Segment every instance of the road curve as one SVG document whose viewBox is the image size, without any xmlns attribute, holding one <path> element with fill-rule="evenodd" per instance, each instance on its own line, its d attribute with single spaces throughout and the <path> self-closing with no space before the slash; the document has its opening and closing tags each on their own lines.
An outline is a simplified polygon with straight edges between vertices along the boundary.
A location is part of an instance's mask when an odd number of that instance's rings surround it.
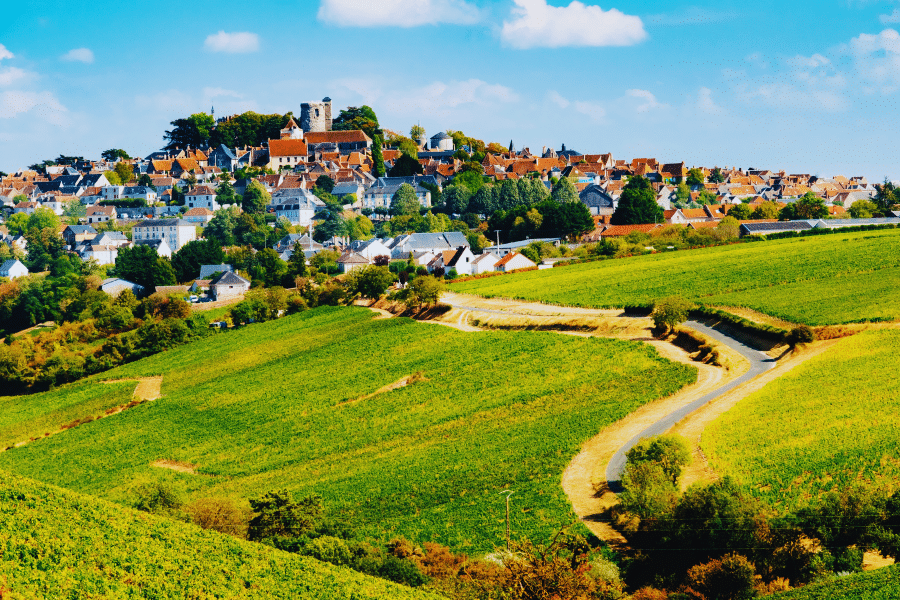
<svg viewBox="0 0 900 600">
<path fill-rule="evenodd" d="M 776 361 L 764 353 L 748 346 L 712 328 L 695 321 L 688 321 L 683 325 L 697 331 L 740 354 L 749 362 L 750 368 L 746 373 L 715 390 L 695 400 L 689 404 L 667 415 L 632 438 L 614 454 L 606 469 L 606 478 L 611 490 L 617 493 L 622 491 L 620 481 L 626 465 L 626 453 L 642 439 L 662 434 L 686 416 L 702 406 L 776 366 Z"/>
</svg>

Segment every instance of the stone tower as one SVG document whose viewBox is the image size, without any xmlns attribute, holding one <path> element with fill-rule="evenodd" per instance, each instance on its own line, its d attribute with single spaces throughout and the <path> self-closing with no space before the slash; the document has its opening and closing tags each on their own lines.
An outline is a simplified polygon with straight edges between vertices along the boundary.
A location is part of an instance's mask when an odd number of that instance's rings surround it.
<svg viewBox="0 0 900 600">
<path fill-rule="evenodd" d="M 332 127 L 332 102 L 330 98 L 326 96 L 321 102 L 311 103 L 303 103 L 301 106 L 300 127 L 305 132 L 322 132 L 331 131 Z"/>
</svg>

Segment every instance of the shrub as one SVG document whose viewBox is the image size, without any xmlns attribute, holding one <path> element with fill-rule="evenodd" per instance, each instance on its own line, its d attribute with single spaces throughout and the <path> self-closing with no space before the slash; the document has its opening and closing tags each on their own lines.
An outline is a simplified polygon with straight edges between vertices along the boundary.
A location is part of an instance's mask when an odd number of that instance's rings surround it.
<svg viewBox="0 0 900 600">
<path fill-rule="evenodd" d="M 406 291 L 406 298 L 405 303 L 411 307 L 417 307 L 426 304 L 436 304 L 439 298 L 444 289 L 444 283 L 437 277 L 419 276 L 408 284 Z"/>
<path fill-rule="evenodd" d="M 690 452 L 687 442 L 683 437 L 673 434 L 668 434 L 642 440 L 625 454 L 629 464 L 657 463 L 673 484 L 676 484 L 684 466 L 688 465 L 691 459 Z"/>
<path fill-rule="evenodd" d="M 340 566 L 350 566 L 353 557 L 345 541 L 339 538 L 328 536 L 320 536 L 309 543 L 306 548 L 306 554 L 319 560 Z"/>
<path fill-rule="evenodd" d="M 295 538 L 313 531 L 318 527 L 324 514 L 324 508 L 321 497 L 317 495 L 311 495 L 295 502 L 290 492 L 283 490 L 270 492 L 258 499 L 250 500 L 251 508 L 254 514 L 248 525 L 248 540 L 257 541 L 276 537 Z"/>
<path fill-rule="evenodd" d="M 721 600 L 741 600 L 755 597 L 755 567 L 747 558 L 739 554 L 732 553 L 710 562 L 692 567 L 688 572 L 687 582 L 685 591 L 688 597 L 703 600 L 715 598 Z"/>
<path fill-rule="evenodd" d="M 428 579 L 411 560 L 398 558 L 389 553 L 384 559 L 378 571 L 378 575 L 388 580 L 407 585 L 411 587 L 418 587 L 423 585 L 428 582 Z"/>
<path fill-rule="evenodd" d="M 186 512 L 190 515 L 193 522 L 203 528 L 213 530 L 240 538 L 246 538 L 249 520 L 249 511 L 240 507 L 233 501 L 229 499 L 213 498 L 201 498 L 186 507 Z"/>
<path fill-rule="evenodd" d="M 180 510 L 183 505 L 183 501 L 180 497 L 170 485 L 160 482 L 155 482 L 139 486 L 136 491 L 137 498 L 132 506 L 138 510 L 155 514 L 170 514 L 175 513 Z"/>
<path fill-rule="evenodd" d="M 785 337 L 785 342 L 791 346 L 792 348 L 801 345 L 811 343 L 815 340 L 815 333 L 813 329 L 803 324 L 792 329 Z"/>
<path fill-rule="evenodd" d="M 668 331 L 687 320 L 690 311 L 693 306 L 691 303 L 679 296 L 670 296 L 656 302 L 651 316 L 657 329 L 664 331 Z"/>
</svg>

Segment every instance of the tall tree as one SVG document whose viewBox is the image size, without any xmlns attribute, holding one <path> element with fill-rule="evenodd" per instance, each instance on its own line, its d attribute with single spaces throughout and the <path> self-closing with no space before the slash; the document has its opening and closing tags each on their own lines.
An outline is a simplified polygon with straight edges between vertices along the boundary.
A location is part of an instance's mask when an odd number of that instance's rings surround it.
<svg viewBox="0 0 900 600">
<path fill-rule="evenodd" d="M 134 179 L 134 170 L 133 166 L 129 163 L 125 162 L 118 162 L 115 167 L 114 171 L 118 176 L 123 185 L 129 182 Z"/>
<path fill-rule="evenodd" d="M 553 187 L 551 194 L 551 198 L 559 204 L 578 202 L 579 198 L 577 191 L 571 181 L 565 177 L 561 177 Z"/>
<path fill-rule="evenodd" d="M 164 149 L 171 150 L 179 148 L 183 149 L 189 146 L 194 148 L 207 147 L 210 139 L 210 134 L 215 123 L 212 117 L 205 113 L 196 113 L 187 118 L 176 119 L 170 123 L 174 128 L 165 132 L 163 139 L 168 142 Z"/>
<path fill-rule="evenodd" d="M 371 139 L 379 127 L 378 119 L 373 109 L 366 105 L 359 107 L 350 107 L 341 110 L 339 116 L 333 120 L 332 129 L 336 131 L 349 130 L 363 130 Z"/>
<path fill-rule="evenodd" d="M 641 176 L 636 176 L 631 178 L 624 188 L 619 200 L 618 206 L 611 218 L 611 223 L 617 225 L 664 223 L 664 216 L 662 208 L 657 204 L 656 195 L 649 180 Z"/>
<path fill-rule="evenodd" d="M 160 257 L 154 249 L 146 245 L 139 245 L 130 248 L 126 247 L 120 248 L 115 263 L 115 275 L 143 286 L 148 292 L 152 292 L 156 286 L 175 284 L 175 274 L 170 262 L 164 257 Z"/>
<path fill-rule="evenodd" d="M 461 215 L 467 211 L 470 199 L 472 195 L 470 191 L 464 186 L 454 186 L 446 187 L 442 194 L 444 202 L 447 209 L 451 214 L 457 214 Z"/>
<path fill-rule="evenodd" d="M 878 206 L 878 211 L 881 215 L 886 216 L 900 200 L 900 190 L 897 189 L 892 182 L 885 178 L 884 182 L 880 185 L 875 184 L 877 192 L 873 198 L 874 203 Z"/>
<path fill-rule="evenodd" d="M 201 265 L 220 264 L 225 260 L 225 254 L 217 240 L 209 239 L 194 240 L 186 244 L 173 254 L 171 261 L 177 281 L 184 282 L 194 280 L 199 276 Z"/>
<path fill-rule="evenodd" d="M 271 199 L 271 195 L 266 190 L 258 181 L 252 181 L 247 187 L 243 195 L 242 202 L 242 208 L 245 213 L 252 214 L 262 214 L 265 210 Z"/>
<path fill-rule="evenodd" d="M 376 133 L 373 137 L 372 153 L 373 169 L 373 175 L 377 178 L 382 177 L 386 174 L 386 170 L 382 151 L 383 139 L 380 134 Z"/>
<path fill-rule="evenodd" d="M 411 185 L 404 183 L 399 188 L 392 197 L 390 205 L 390 214 L 395 215 L 418 215 L 422 204 L 416 194 L 415 190 Z"/>
<path fill-rule="evenodd" d="M 316 179 L 315 186 L 316 188 L 330 194 L 333 190 L 335 186 L 335 183 L 333 179 L 327 175 L 321 175 Z"/>
<path fill-rule="evenodd" d="M 112 162 L 119 158 L 127 160 L 131 158 L 125 150 L 121 149 L 109 149 L 102 152 L 101 156 L 104 160 Z"/>
<path fill-rule="evenodd" d="M 689 170 L 686 182 L 688 186 L 699 186 L 704 184 L 706 178 L 703 173 L 702 169 L 696 167 Z"/>
<path fill-rule="evenodd" d="M 484 185 L 473 195 L 469 203 L 468 210 L 487 217 L 491 216 L 498 208 L 494 185 Z"/>
<path fill-rule="evenodd" d="M 812 192 L 808 192 L 793 204 L 788 204 L 786 208 L 793 207 L 792 215 L 788 212 L 783 215 L 788 216 L 794 219 L 821 219 L 828 216 L 828 209 L 824 202 L 824 200 Z"/>
<path fill-rule="evenodd" d="M 719 184 L 724 183 L 725 177 L 720 168 L 716 167 L 710 174 L 708 178 L 708 182 Z"/>
<path fill-rule="evenodd" d="M 230 181 L 222 181 L 216 189 L 216 201 L 221 205 L 230 205 L 235 204 L 240 200 L 235 190 Z"/>
<path fill-rule="evenodd" d="M 499 208 L 507 211 L 515 207 L 520 205 L 520 199 L 518 191 L 518 187 L 515 181 L 507 179 L 500 184 Z"/>
<path fill-rule="evenodd" d="M 394 177 L 404 177 L 423 173 L 423 168 L 417 159 L 412 157 L 407 154 L 403 153 L 400 157 L 395 160 L 394 164 L 389 173 L 389 176 Z"/>
<path fill-rule="evenodd" d="M 412 126 L 410 130 L 409 135 L 412 140 L 418 141 L 425 133 L 424 128 L 417 124 Z"/>
</svg>

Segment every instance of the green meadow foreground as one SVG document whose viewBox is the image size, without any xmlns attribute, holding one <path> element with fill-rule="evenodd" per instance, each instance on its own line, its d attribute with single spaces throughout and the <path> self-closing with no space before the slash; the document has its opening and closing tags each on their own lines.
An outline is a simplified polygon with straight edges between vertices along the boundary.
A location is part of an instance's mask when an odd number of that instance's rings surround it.
<svg viewBox="0 0 900 600">
<path fill-rule="evenodd" d="M 677 295 L 711 306 L 742 306 L 795 322 L 820 325 L 872 320 L 900 320 L 900 230 L 884 230 L 833 234 L 658 254 L 617 260 L 608 260 L 452 284 L 451 291 L 494 297 L 518 298 L 567 305 L 603 308 L 618 308 L 635 305 L 651 305 L 660 298 Z"/>
<path fill-rule="evenodd" d="M 875 330 L 841 340 L 828 350 L 796 368 L 745 399 L 708 427 L 703 436 L 703 448 L 717 472 L 732 475 L 771 504 L 791 509 L 807 504 L 826 492 L 860 482 L 892 487 L 900 480 L 900 420 L 900 382 L 897 377 L 896 361 L 900 351 L 900 330 Z"/>
<path fill-rule="evenodd" d="M 424 599 L 436 596 L 303 557 L 174 521 L 141 513 L 107 502 L 0 472 L 0 597 L 13 599 L 40 598 L 153 598 L 161 600 L 179 600 L 186 598 L 309 599 Z"/>
<path fill-rule="evenodd" d="M 801 588 L 771 596 L 771 598 L 781 600 L 829 600 L 833 599 L 848 600 L 884 600 L 900 598 L 900 566 L 890 566 L 872 572 L 852 574 L 829 581 L 814 584 Z"/>
<path fill-rule="evenodd" d="M 696 369 L 662 359 L 651 347 L 638 343 L 535 332 L 463 333 L 449 328 L 402 319 L 373 320 L 371 311 L 359 308 L 321 308 L 273 322 L 245 327 L 154 356 L 57 391 L 16 399 L 26 405 L 17 416 L 0 411 L 0 434 L 7 444 L 45 434 L 80 411 L 129 402 L 131 389 L 98 381 L 157 375 L 164 376 L 160 399 L 0 454 L 1 469 L 127 504 L 134 501 L 135 486 L 153 480 L 171 481 L 188 498 L 218 496 L 244 500 L 284 487 L 300 495 L 319 493 L 331 513 L 351 523 L 360 534 L 384 540 L 401 534 L 416 541 L 436 541 L 467 552 L 488 552 L 503 543 L 504 489 L 513 489 L 512 535 L 544 541 L 575 518 L 559 483 L 562 471 L 586 439 L 647 402 L 672 393 L 696 379 Z M 194 466 L 197 474 L 185 474 L 151 465 L 160 459 Z M 362 398 L 417 372 L 421 379 L 402 388 Z"/>
</svg>

